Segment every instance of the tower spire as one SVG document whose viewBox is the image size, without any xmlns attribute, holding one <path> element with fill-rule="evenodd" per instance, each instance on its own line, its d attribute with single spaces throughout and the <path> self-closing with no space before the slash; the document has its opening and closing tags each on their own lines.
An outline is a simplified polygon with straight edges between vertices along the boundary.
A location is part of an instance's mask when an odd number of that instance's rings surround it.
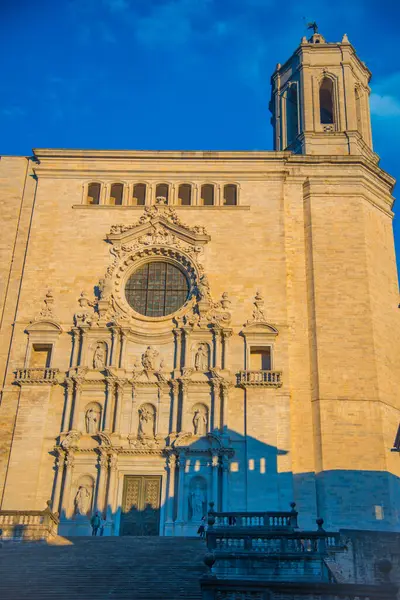
<svg viewBox="0 0 400 600">
<path fill-rule="evenodd" d="M 366 154 L 370 160 L 378 160 L 372 151 L 372 143 L 369 101 L 371 73 L 357 55 L 345 33 L 341 42 L 333 43 L 327 42 L 318 29 L 316 21 L 307 24 L 307 28 L 312 30 L 313 34 L 308 40 L 303 36 L 300 45 L 294 53 L 283 65 L 276 69 L 272 77 L 272 99 L 270 104 L 274 129 L 274 150 L 291 150 L 296 153 L 309 154 Z"/>
</svg>

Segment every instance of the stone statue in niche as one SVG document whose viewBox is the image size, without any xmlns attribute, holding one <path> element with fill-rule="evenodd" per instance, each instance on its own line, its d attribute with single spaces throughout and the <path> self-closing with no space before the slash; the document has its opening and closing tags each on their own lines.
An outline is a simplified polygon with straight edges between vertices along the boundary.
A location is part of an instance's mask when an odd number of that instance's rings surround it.
<svg viewBox="0 0 400 600">
<path fill-rule="evenodd" d="M 138 438 L 154 438 L 154 411 L 151 406 L 145 405 L 139 408 L 139 423 Z"/>
<path fill-rule="evenodd" d="M 191 512 L 191 521 L 200 521 L 206 513 L 206 496 L 200 484 L 201 483 L 196 483 L 194 489 L 190 492 L 189 501 L 189 508 Z"/>
<path fill-rule="evenodd" d="M 147 370 L 155 370 L 155 361 L 159 354 L 157 350 L 154 349 L 150 346 L 148 346 L 146 350 L 142 356 L 142 364 L 144 369 Z"/>
<path fill-rule="evenodd" d="M 206 435 L 207 431 L 207 415 L 205 411 L 201 411 L 198 407 L 195 411 L 193 419 L 194 430 L 194 434 L 202 436 L 202 435 Z"/>
<path fill-rule="evenodd" d="M 196 353 L 195 358 L 195 367 L 196 371 L 207 371 L 208 369 L 208 348 L 206 344 L 200 344 Z"/>
<path fill-rule="evenodd" d="M 91 500 L 91 493 L 86 486 L 82 485 L 79 488 L 75 497 L 75 508 L 76 514 L 85 515 L 89 512 L 90 508 Z"/>
<path fill-rule="evenodd" d="M 106 349 L 104 344 L 100 342 L 99 342 L 96 347 L 93 358 L 93 368 L 96 369 L 104 369 L 106 365 Z"/>
<path fill-rule="evenodd" d="M 89 434 L 94 434 L 98 432 L 100 423 L 100 412 L 91 406 L 86 412 L 85 418 L 86 428 L 86 432 Z"/>
</svg>

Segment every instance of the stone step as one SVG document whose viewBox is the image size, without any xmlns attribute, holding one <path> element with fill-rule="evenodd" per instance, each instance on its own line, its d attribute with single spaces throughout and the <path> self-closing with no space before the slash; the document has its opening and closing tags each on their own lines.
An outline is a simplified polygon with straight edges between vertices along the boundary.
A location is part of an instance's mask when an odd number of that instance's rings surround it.
<svg viewBox="0 0 400 600">
<path fill-rule="evenodd" d="M 52 541 L 51 545 L 38 544 L 4 545 L 0 552 L 0 596 L 2 600 L 49 599 L 65 600 L 96 599 L 165 600 L 201 600 L 199 580 L 205 569 L 203 559 L 206 549 L 204 541 L 193 538 L 163 538 L 71 537 Z"/>
</svg>

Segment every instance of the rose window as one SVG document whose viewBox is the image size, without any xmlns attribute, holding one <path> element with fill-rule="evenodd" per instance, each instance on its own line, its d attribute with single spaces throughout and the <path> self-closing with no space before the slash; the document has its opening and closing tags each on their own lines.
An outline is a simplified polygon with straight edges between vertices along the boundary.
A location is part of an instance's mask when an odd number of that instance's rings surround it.
<svg viewBox="0 0 400 600">
<path fill-rule="evenodd" d="M 187 300 L 189 292 L 189 288 L 188 281 L 184 273 L 176 266 L 168 262 L 154 261 L 146 264 L 135 271 L 129 278 L 126 284 L 125 289 L 126 298 L 129 304 L 134 310 L 143 315 L 151 317 L 162 317 L 173 313 L 180 309 Z"/>
</svg>

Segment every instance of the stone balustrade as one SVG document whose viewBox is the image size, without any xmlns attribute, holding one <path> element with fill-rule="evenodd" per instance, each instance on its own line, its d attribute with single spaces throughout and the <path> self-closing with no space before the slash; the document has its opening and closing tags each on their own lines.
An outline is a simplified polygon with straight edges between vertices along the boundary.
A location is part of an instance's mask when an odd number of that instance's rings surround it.
<svg viewBox="0 0 400 600">
<path fill-rule="evenodd" d="M 47 502 L 47 508 L 42 511 L 36 510 L 21 511 L 15 510 L 0 510 L 0 536 L 1 540 L 12 540 L 17 541 L 28 540 L 35 541 L 46 540 L 57 534 L 59 521 L 57 513 L 53 513 L 50 509 L 50 502 Z"/>
<path fill-rule="evenodd" d="M 214 521 L 212 525 L 217 528 L 218 527 L 231 529 L 238 528 L 259 528 L 259 527 L 271 529 L 289 529 L 297 528 L 297 511 L 288 512 L 256 512 L 252 513 L 240 512 L 227 512 L 221 513 L 217 512 L 213 513 Z"/>
<path fill-rule="evenodd" d="M 57 384 L 57 375 L 60 369 L 52 368 L 20 368 L 16 370 L 15 380 L 17 384 L 35 384 L 40 383 Z"/>
<path fill-rule="evenodd" d="M 242 387 L 260 386 L 269 387 L 282 387 L 282 371 L 260 370 L 243 370 L 238 373 L 238 385 Z"/>
<path fill-rule="evenodd" d="M 230 529 L 225 531 L 209 528 L 207 534 L 207 544 L 210 551 L 216 551 L 226 553 L 252 553 L 272 555 L 275 554 L 309 554 L 313 553 L 318 554 L 326 553 L 328 550 L 340 548 L 340 541 L 338 533 L 319 532 L 293 532 L 287 531 L 283 533 L 273 532 L 248 531 L 244 533 Z"/>
</svg>

